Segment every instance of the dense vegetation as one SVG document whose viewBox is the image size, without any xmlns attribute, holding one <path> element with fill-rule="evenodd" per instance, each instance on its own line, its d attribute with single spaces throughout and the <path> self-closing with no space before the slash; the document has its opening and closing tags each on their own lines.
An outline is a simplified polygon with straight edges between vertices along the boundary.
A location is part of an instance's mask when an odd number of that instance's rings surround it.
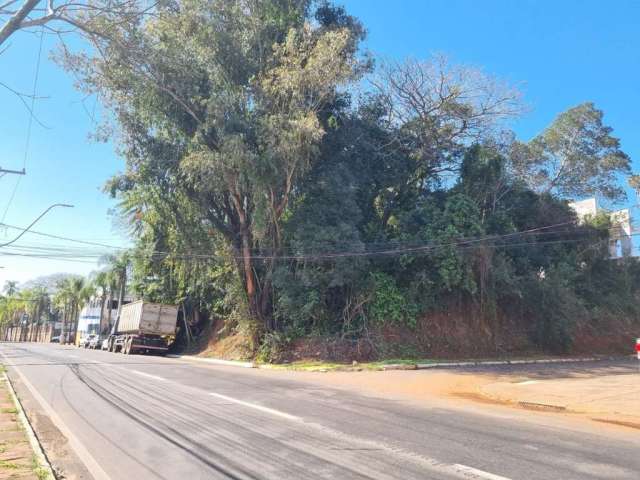
<svg viewBox="0 0 640 480">
<path fill-rule="evenodd" d="M 562 112 L 540 135 L 527 142 L 519 140 L 506 128 L 523 110 L 518 91 L 472 67 L 452 65 L 443 57 L 383 64 L 361 50 L 366 29 L 343 9 L 324 2 L 277 0 L 217 1 L 185 0 L 160 2 L 153 16 L 133 23 L 98 18 L 90 30 L 95 53 L 62 51 L 58 59 L 80 79 L 83 90 L 98 94 L 113 116 L 109 129 L 127 162 L 126 171 L 110 180 L 106 189 L 118 202 L 137 244 L 130 254 L 130 290 L 149 300 L 180 304 L 192 331 L 207 336 L 215 323 L 215 336 L 243 335 L 248 353 L 266 359 L 284 359 L 299 342 L 347 345 L 343 357 L 446 354 L 467 355 L 538 350 L 569 351 L 579 331 L 603 332 L 619 321 L 638 329 L 640 270 L 635 260 L 608 260 L 608 239 L 612 226 L 605 216 L 579 223 L 567 201 L 592 196 L 613 202 L 625 199 L 621 182 L 631 175 L 630 160 L 592 102 Z"/>
</svg>

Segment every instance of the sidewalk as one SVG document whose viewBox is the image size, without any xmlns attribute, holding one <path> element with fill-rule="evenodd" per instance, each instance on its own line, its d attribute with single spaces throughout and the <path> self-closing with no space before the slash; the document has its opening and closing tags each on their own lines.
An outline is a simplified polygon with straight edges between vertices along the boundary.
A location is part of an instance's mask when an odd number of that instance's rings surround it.
<svg viewBox="0 0 640 480">
<path fill-rule="evenodd" d="M 595 420 L 640 428 L 640 372 L 618 375 L 605 375 L 588 378 L 515 379 L 490 383 L 480 387 L 481 394 L 494 400 L 527 408 L 585 414 Z"/>
<path fill-rule="evenodd" d="M 543 412 L 553 412 L 633 428 L 640 429 L 640 370 L 634 360 L 620 360 L 565 363 L 550 363 L 472 366 L 466 367 L 419 370 L 365 371 L 353 372 L 331 371 L 322 374 L 306 371 L 270 371 L 270 374 L 291 377 L 310 382 L 396 398 L 402 398 L 420 403 L 442 399 L 446 402 L 457 401 L 508 406 Z"/>
<path fill-rule="evenodd" d="M 280 375 L 316 383 L 352 389 L 392 397 L 400 397 L 419 402 L 436 398 L 498 404 L 532 410 L 583 415 L 592 420 L 640 429 L 640 364 L 629 356 L 617 358 L 549 358 L 494 361 L 440 362 L 420 364 L 379 364 L 335 365 L 331 364 L 257 365 L 250 362 L 238 362 L 190 356 L 170 356 L 199 363 L 250 368 L 264 368 L 272 375 Z"/>
<path fill-rule="evenodd" d="M 51 478 L 47 470 L 41 467 L 37 458 L 31 446 L 28 435 L 19 418 L 19 412 L 8 386 L 6 377 L 3 372 L 0 381 L 0 480 L 10 479 L 15 480 L 42 480 Z"/>
</svg>

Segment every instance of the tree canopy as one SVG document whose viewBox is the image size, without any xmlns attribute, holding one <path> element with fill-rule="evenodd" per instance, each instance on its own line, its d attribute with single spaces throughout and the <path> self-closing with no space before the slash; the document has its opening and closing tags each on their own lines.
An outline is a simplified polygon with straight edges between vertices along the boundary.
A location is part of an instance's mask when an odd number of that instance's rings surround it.
<svg viewBox="0 0 640 480">
<path fill-rule="evenodd" d="M 144 298 L 181 304 L 190 325 L 204 330 L 213 317 L 223 319 L 228 329 L 247 329 L 262 357 L 276 357 L 279 346 L 303 335 L 329 335 L 354 342 L 397 327 L 419 332 L 426 318 L 455 312 L 498 349 L 501 332 L 516 324 L 539 347 L 568 349 L 577 320 L 610 314 L 615 301 L 631 316 L 636 315 L 634 277 L 638 272 L 634 261 L 615 263 L 607 261 L 608 228 L 600 224 L 579 223 L 567 201 L 593 195 L 616 201 L 624 196 L 620 179 L 631 174 L 630 161 L 601 112 L 590 102 L 567 110 L 532 141 L 518 140 L 508 127 L 524 110 L 518 89 L 473 67 L 456 65 L 442 57 L 376 65 L 361 48 L 365 27 L 342 8 L 327 2 L 280 0 L 183 0 L 157 3 L 152 14 L 119 24 L 106 14 L 93 20 L 92 51 L 73 52 L 63 49 L 57 58 L 78 77 L 83 91 L 97 94 L 112 116 L 108 129 L 126 160 L 126 170 L 109 181 L 106 190 L 115 197 L 137 243 L 126 261 L 131 288 Z"/>
</svg>

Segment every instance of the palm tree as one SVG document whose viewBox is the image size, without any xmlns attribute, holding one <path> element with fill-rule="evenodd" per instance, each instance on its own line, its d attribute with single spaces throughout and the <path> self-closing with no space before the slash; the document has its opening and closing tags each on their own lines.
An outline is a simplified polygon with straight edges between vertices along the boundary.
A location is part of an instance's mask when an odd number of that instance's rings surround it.
<svg viewBox="0 0 640 480">
<path fill-rule="evenodd" d="M 75 277 L 70 279 L 69 284 L 71 296 L 71 324 L 72 328 L 71 331 L 74 332 L 74 339 L 77 331 L 80 310 L 82 304 L 91 296 L 90 289 L 88 289 L 84 278 L 80 277 Z"/>
<path fill-rule="evenodd" d="M 117 290 L 118 278 L 117 272 L 107 269 L 97 273 L 93 281 L 96 289 L 96 294 L 100 296 L 100 320 L 99 333 L 102 334 L 111 327 L 111 322 L 113 298 L 114 294 Z M 107 308 L 107 313 L 105 319 L 105 308 Z"/>
<path fill-rule="evenodd" d="M 108 273 L 105 271 L 99 271 L 95 276 L 93 280 L 94 285 L 96 290 L 96 294 L 100 296 L 100 315 L 98 331 L 99 334 L 102 334 L 103 328 L 104 314 L 104 310 L 107 297 L 108 283 Z"/>
<path fill-rule="evenodd" d="M 32 327 L 31 340 L 39 341 L 40 327 L 42 323 L 42 314 L 48 311 L 50 303 L 50 298 L 48 293 L 44 287 L 38 286 L 28 291 L 29 299 L 29 303 L 28 307 L 30 311 L 31 321 Z M 35 324 L 35 339 L 33 328 Z"/>
<path fill-rule="evenodd" d="M 56 285 L 56 292 L 53 299 L 54 304 L 58 310 L 62 313 L 62 325 L 60 338 L 60 342 L 64 343 L 66 333 L 65 328 L 67 324 L 67 320 L 69 313 L 70 293 L 66 279 L 59 281 Z"/>
<path fill-rule="evenodd" d="M 87 291 L 85 288 L 85 280 L 81 277 L 68 277 L 57 284 L 57 291 L 54 300 L 55 304 L 63 311 L 63 321 L 62 334 L 69 334 L 77 329 L 77 323 L 80 305 L 84 300 Z"/>
<path fill-rule="evenodd" d="M 118 311 L 120 311 L 126 292 L 127 274 L 130 264 L 130 258 L 128 252 L 124 252 L 119 255 L 110 255 L 104 258 L 103 261 L 107 266 L 107 282 L 109 286 L 109 293 L 108 326 L 110 329 L 113 327 L 111 318 L 112 312 L 113 295 L 116 290 L 118 291 Z"/>
<path fill-rule="evenodd" d="M 12 297 L 17 293 L 18 289 L 17 287 L 18 283 L 17 281 L 6 281 L 3 289 L 5 293 L 8 297 Z"/>
</svg>

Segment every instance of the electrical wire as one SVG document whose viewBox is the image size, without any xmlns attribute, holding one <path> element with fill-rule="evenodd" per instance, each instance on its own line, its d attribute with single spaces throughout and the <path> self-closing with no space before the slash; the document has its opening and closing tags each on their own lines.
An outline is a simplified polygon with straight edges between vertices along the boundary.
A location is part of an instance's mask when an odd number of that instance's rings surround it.
<svg viewBox="0 0 640 480">
<path fill-rule="evenodd" d="M 371 254 L 376 253 L 401 253 L 444 245 L 464 244 L 503 239 L 526 234 L 546 235 L 574 233 L 577 232 L 565 231 L 541 232 L 549 229 L 574 224 L 573 220 L 569 221 L 505 234 L 480 237 L 463 237 L 456 240 L 456 242 L 443 244 L 420 244 L 415 242 L 374 242 L 370 243 L 360 242 L 354 242 L 348 245 L 364 248 L 380 247 L 386 250 L 374 250 L 350 252 L 338 252 L 307 255 L 315 257 L 319 255 L 347 255 L 360 256 L 365 253 Z M 101 243 L 82 240 L 30 230 L 29 233 L 36 235 L 82 244 L 118 250 L 128 250 L 125 248 Z M 279 252 L 271 255 L 251 255 L 250 258 L 257 259 L 290 258 L 300 258 L 302 255 L 283 255 Z M 187 253 L 187 255 L 202 257 L 229 258 L 229 256 L 219 255 Z M 175 255 L 174 251 L 147 251 L 144 254 Z M 0 226 L 21 230 L 25 229 L 0 222 Z M 327 246 L 336 246 L 335 242 L 325 242 Z M 253 252 L 257 251 L 261 252 L 269 249 L 252 249 Z M 311 246 L 316 248 L 322 245 L 316 243 Z M 298 250 L 293 247 L 289 247 L 289 251 Z M 101 255 L 109 254 L 114 252 L 102 252 Z"/>
<path fill-rule="evenodd" d="M 25 145 L 25 150 L 23 158 L 23 172 L 26 171 L 26 163 L 30 145 L 32 128 L 34 116 L 35 99 L 36 97 L 38 80 L 39 76 L 44 33 L 44 25 L 41 28 L 37 58 L 33 85 L 27 130 Z M 10 197 L 7 203 L 1 218 L 0 223 L 4 222 L 15 197 L 19 186 L 23 176 L 19 174 Z"/>
<path fill-rule="evenodd" d="M 261 254 L 248 256 L 254 260 L 280 260 L 313 261 L 358 257 L 390 257 L 395 256 L 429 254 L 444 248 L 455 248 L 461 250 L 467 250 L 475 248 L 496 248 L 531 247 L 554 244 L 581 242 L 591 232 L 556 228 L 568 225 L 575 222 L 564 222 L 506 234 L 480 237 L 463 238 L 452 242 L 444 243 L 412 244 L 408 247 L 398 248 L 395 242 L 366 244 L 360 241 L 357 245 L 362 249 L 356 251 L 339 251 L 315 253 L 285 254 L 280 252 L 269 255 Z M 36 258 L 66 260 L 93 263 L 113 251 L 54 245 L 12 245 L 9 250 L 2 250 L 8 255 Z M 238 255 L 224 255 L 207 253 L 152 251 L 137 250 L 129 253 L 135 257 L 150 260 L 162 260 L 168 258 L 174 261 L 244 259 Z M 40 235 L 105 248 L 122 248 L 104 244 L 37 232 Z M 571 235 L 572 238 L 552 239 L 539 238 L 550 235 L 563 236 Z M 396 245 L 395 248 L 387 248 L 391 244 Z M 22 231 L 21 227 L 9 226 Z M 527 239 L 536 241 L 523 241 Z M 553 228 L 557 230 L 548 231 Z"/>
<path fill-rule="evenodd" d="M 55 235 L 34 230 L 30 230 L 29 234 L 55 239 L 76 243 L 88 245 L 97 246 L 113 249 L 126 250 L 126 247 L 120 247 L 101 243 L 82 240 L 61 236 Z M 3 222 L 0 222 L 0 227 L 4 227 L 19 230 L 24 230 L 24 228 L 13 225 L 7 224 Z"/>
<path fill-rule="evenodd" d="M 524 241 L 518 240 L 505 243 L 473 245 L 468 242 L 460 242 L 445 244 L 435 244 L 427 245 L 414 249 L 402 249 L 380 252 L 375 251 L 363 252 L 343 252 L 327 254 L 309 255 L 251 256 L 250 259 L 257 259 L 311 261 L 329 260 L 339 258 L 365 257 L 385 257 L 403 255 L 425 255 L 436 253 L 442 249 L 452 247 L 462 251 L 487 248 L 495 249 L 521 247 L 537 247 L 545 245 L 584 242 L 582 238 L 535 241 Z M 99 260 L 101 254 L 88 252 L 81 254 L 74 252 L 54 252 L 30 251 L 3 251 L 0 255 L 18 256 L 23 257 L 65 260 L 86 262 L 90 259 Z M 220 259 L 227 260 L 231 258 L 242 259 L 243 257 L 238 256 L 203 254 L 185 254 L 175 253 L 170 255 L 160 254 L 156 252 L 135 252 L 133 256 L 139 258 L 145 258 L 149 260 L 160 260 L 170 257 L 171 261 L 208 260 L 215 260 Z"/>
</svg>

